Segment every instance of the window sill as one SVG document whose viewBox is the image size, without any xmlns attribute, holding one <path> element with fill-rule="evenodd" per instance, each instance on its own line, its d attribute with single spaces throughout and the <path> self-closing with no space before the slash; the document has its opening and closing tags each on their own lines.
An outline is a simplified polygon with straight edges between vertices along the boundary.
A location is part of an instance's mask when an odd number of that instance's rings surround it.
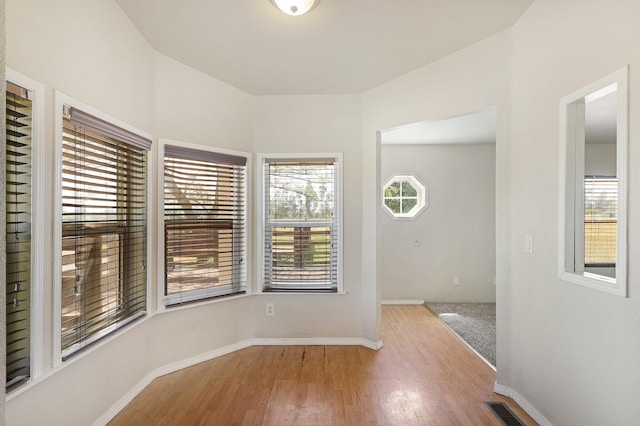
<svg viewBox="0 0 640 426">
<path fill-rule="evenodd" d="M 560 279 L 575 284 L 612 294 L 619 296 L 626 297 L 626 292 L 617 281 L 616 279 L 587 272 L 581 273 L 565 272 L 560 273 Z"/>
<path fill-rule="evenodd" d="M 261 296 L 265 296 L 284 295 L 289 296 L 298 295 L 330 296 L 339 295 L 346 295 L 350 293 L 343 291 L 332 292 L 312 291 L 260 291 L 251 295 Z"/>
<path fill-rule="evenodd" d="M 179 311 L 192 308 L 199 307 L 207 305 L 227 302 L 248 297 L 252 295 L 251 293 L 246 293 L 225 297 L 227 296 L 220 296 L 215 298 L 211 298 L 200 300 L 195 300 L 181 305 L 177 304 L 165 306 L 163 302 L 155 314 L 160 314 Z"/>
</svg>

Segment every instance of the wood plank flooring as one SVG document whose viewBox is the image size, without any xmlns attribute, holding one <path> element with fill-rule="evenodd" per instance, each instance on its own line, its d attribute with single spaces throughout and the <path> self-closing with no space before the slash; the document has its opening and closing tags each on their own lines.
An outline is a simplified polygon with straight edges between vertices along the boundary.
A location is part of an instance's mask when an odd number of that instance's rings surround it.
<svg viewBox="0 0 640 426">
<path fill-rule="evenodd" d="M 424 306 L 382 306 L 382 334 L 384 347 L 377 351 L 358 346 L 257 346 L 248 348 L 156 379 L 111 421 L 110 425 L 394 425 L 502 425 L 483 403 L 487 401 L 505 402 L 526 425 L 536 425 L 534 421 L 511 400 L 492 393 L 496 373 L 466 346 Z"/>
</svg>

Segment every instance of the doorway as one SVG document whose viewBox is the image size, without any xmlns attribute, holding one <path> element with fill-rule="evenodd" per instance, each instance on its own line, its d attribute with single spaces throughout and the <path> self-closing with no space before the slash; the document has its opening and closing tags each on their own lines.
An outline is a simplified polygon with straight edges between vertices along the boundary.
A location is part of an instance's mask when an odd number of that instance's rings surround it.
<svg viewBox="0 0 640 426">
<path fill-rule="evenodd" d="M 379 280 L 383 303 L 413 303 L 482 304 L 482 312 L 493 311 L 493 320 L 484 325 L 491 328 L 486 334 L 493 339 L 493 356 L 482 356 L 495 364 L 496 236 L 495 230 L 496 114 L 495 107 L 486 110 L 445 118 L 420 122 L 381 131 L 381 174 L 383 211 L 379 223 L 381 260 Z M 414 192 L 410 185 L 405 185 L 408 176 L 425 185 L 425 207 L 413 216 L 392 214 L 399 208 L 396 200 L 406 198 L 411 212 Z M 437 312 L 446 323 L 448 313 L 449 319 L 477 321 L 460 312 Z M 484 331 L 472 332 L 473 335 L 485 335 Z M 400 185 L 391 186 L 400 180 Z M 457 310 L 450 307 L 446 311 Z"/>
</svg>

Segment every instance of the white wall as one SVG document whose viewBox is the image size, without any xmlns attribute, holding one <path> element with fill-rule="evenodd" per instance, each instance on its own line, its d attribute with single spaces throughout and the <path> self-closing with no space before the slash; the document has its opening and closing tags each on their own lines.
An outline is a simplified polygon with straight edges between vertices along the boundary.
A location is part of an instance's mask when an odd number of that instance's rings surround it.
<svg viewBox="0 0 640 426">
<path fill-rule="evenodd" d="M 53 89 L 58 90 L 106 113 L 156 136 L 246 151 L 253 151 L 253 97 L 154 52 L 114 1 L 106 0 L 87 2 L 70 0 L 51 2 L 46 0 L 27 2 L 12 0 L 7 2 L 7 66 L 46 85 L 46 166 L 45 206 L 53 205 L 54 138 L 53 133 Z M 13 425 L 49 424 L 54 425 L 86 425 L 92 423 L 154 370 L 253 337 L 252 319 L 257 315 L 249 298 L 174 309 L 148 318 L 65 363 L 62 368 L 52 368 L 52 340 L 60 337 L 52 335 L 52 290 L 54 285 L 52 228 L 55 218 L 47 207 L 45 216 L 44 307 L 44 374 L 26 389 L 10 395 L 7 404 L 7 423 Z M 155 311 L 156 267 L 149 268 L 152 285 L 151 311 Z M 154 208 L 150 229 L 156 229 L 157 216 Z M 155 147 L 150 157 L 155 177 Z M 154 206 L 158 196 L 153 193 Z"/>
<path fill-rule="evenodd" d="M 407 123 L 469 111 L 493 104 L 498 106 L 498 131 L 496 149 L 496 185 L 498 344 L 498 382 L 516 391 L 540 414 L 556 425 L 634 424 L 640 416 L 640 407 L 634 402 L 640 394 L 640 342 L 637 331 L 640 320 L 638 265 L 631 262 L 629 268 L 629 298 L 623 299 L 557 280 L 557 212 L 558 208 L 559 98 L 630 63 L 630 106 L 629 259 L 637 258 L 640 247 L 636 212 L 640 207 L 634 188 L 640 184 L 640 151 L 635 149 L 634 136 L 640 133 L 640 116 L 633 113 L 640 99 L 639 57 L 637 53 L 640 37 L 637 29 L 640 4 L 632 1 L 569 1 L 536 0 L 518 23 L 509 30 L 366 93 L 363 98 L 363 148 L 366 161 L 376 161 L 375 131 Z M 376 171 L 372 163 L 364 163 L 368 217 L 374 210 Z M 534 235 L 534 254 L 524 254 L 524 235 Z"/>
<path fill-rule="evenodd" d="M 51 370 L 53 260 L 51 233 L 46 233 L 44 338 L 46 378 L 7 402 L 8 424 L 90 424 L 153 369 L 252 337 L 359 336 L 375 341 L 379 340 L 380 246 L 379 220 L 380 149 L 376 132 L 395 126 L 497 106 L 496 173 L 496 260 L 498 319 L 498 382 L 517 391 L 555 425 L 635 424 L 640 415 L 637 397 L 640 393 L 640 341 L 637 334 L 640 318 L 638 264 L 629 264 L 629 298 L 623 299 L 557 280 L 558 99 L 626 64 L 631 64 L 630 163 L 629 212 L 640 210 L 636 189 L 640 184 L 640 151 L 634 148 L 640 129 L 640 116 L 635 110 L 640 101 L 640 68 L 638 20 L 640 3 L 630 0 L 537 0 L 513 28 L 359 96 L 253 98 L 154 53 L 113 0 L 7 1 L 7 66 L 47 85 L 46 158 L 53 159 L 52 92 L 53 88 L 157 136 L 240 149 L 260 152 L 332 150 L 344 152 L 345 169 L 345 289 L 349 295 L 299 296 L 254 296 L 169 311 L 154 316 L 70 362 L 61 370 Z M 636 214 L 629 215 L 629 259 L 640 255 L 640 228 Z M 169 120 L 189 111 L 199 119 L 184 129 Z M 275 318 L 265 322 L 264 303 L 269 297 L 277 304 Z M 535 253 L 524 254 L 524 235 L 534 235 Z M 308 328 L 291 325 L 307 313 L 314 321 Z M 53 219 L 48 212 L 44 229 L 51 231 Z M 45 206 L 52 205 L 52 186 L 45 197 Z M 54 166 L 50 159 L 45 171 L 50 177 Z M 210 324 L 225 324 L 223 330 Z"/>
<path fill-rule="evenodd" d="M 36 1 L 30 2 L 6 1 L 7 66 L 45 85 L 45 173 L 44 206 L 35 207 L 45 209 L 44 240 L 37 243 L 44 245 L 44 288 L 43 343 L 43 366 L 45 375 L 52 373 L 52 341 L 60 336 L 52 336 L 53 312 L 53 219 L 52 214 L 54 182 L 53 90 L 58 90 L 149 133 L 152 129 L 153 106 L 152 53 L 148 45 L 115 3 L 107 0 L 85 2 L 68 0 L 57 2 Z M 19 395 L 10 395 L 7 404 L 7 424 L 88 424 L 113 403 L 115 394 L 125 392 L 146 373 L 140 360 L 123 358 L 118 351 L 110 352 L 106 346 L 73 362 L 60 373 Z M 100 359 L 108 359 L 113 372 L 103 368 L 90 371 L 85 367 Z M 138 343 L 111 349 L 137 348 L 142 344 Z M 122 373 L 136 371 L 132 378 L 126 378 Z"/>
<path fill-rule="evenodd" d="M 331 336 L 350 337 L 361 337 L 363 333 L 363 323 L 360 315 L 362 294 L 361 259 L 361 246 L 362 232 L 360 221 L 362 208 L 361 187 L 361 157 L 360 145 L 361 133 L 360 97 L 353 95 L 325 96 L 304 95 L 300 96 L 260 96 L 255 98 L 255 148 L 257 153 L 310 153 L 343 152 L 343 224 L 344 236 L 343 255 L 345 295 L 286 295 L 266 294 L 256 298 L 257 310 L 264 312 L 264 304 L 268 301 L 275 303 L 276 316 L 261 320 L 254 324 L 256 337 L 327 337 Z M 258 185 L 259 171 L 256 166 L 256 185 Z M 256 210 L 255 218 L 260 218 L 260 212 Z M 295 321 L 303 315 L 304 321 Z"/>
<path fill-rule="evenodd" d="M 254 97 L 210 76 L 186 66 L 161 54 L 154 52 L 154 66 L 155 132 L 159 137 L 188 142 L 248 152 L 253 152 L 254 145 L 253 101 Z"/>
<path fill-rule="evenodd" d="M 364 200 L 363 227 L 368 231 L 363 234 L 363 269 L 364 285 L 371 299 L 380 294 L 381 270 L 376 270 L 376 259 L 382 245 L 380 234 L 375 232 L 376 226 L 381 226 L 385 213 L 380 210 L 379 190 L 380 186 L 380 146 L 377 140 L 376 132 L 401 125 L 497 107 L 496 152 L 496 194 L 495 216 L 496 222 L 496 287 L 498 342 L 498 374 L 508 374 L 511 362 L 507 350 L 511 340 L 509 303 L 510 295 L 510 231 L 511 209 L 510 202 L 511 184 L 510 145 L 508 136 L 509 126 L 509 97 L 511 38 L 509 30 L 501 33 L 363 94 L 362 106 L 363 122 L 363 194 Z M 365 321 L 371 328 L 367 331 L 379 334 L 379 325 L 374 310 L 369 309 Z M 382 265 L 383 259 L 378 256 L 377 265 Z M 368 306 L 377 301 L 367 300 Z"/>
<path fill-rule="evenodd" d="M 456 144 L 452 145 L 381 145 L 381 170 L 383 183 L 396 173 L 415 173 L 428 188 L 429 207 L 413 220 L 395 220 L 388 214 L 382 214 L 380 220 L 381 245 L 379 249 L 381 256 L 380 274 L 382 299 L 416 299 L 434 302 L 495 302 L 495 287 L 493 281 L 495 273 L 495 144 Z M 459 277 L 460 285 L 452 285 L 454 275 Z M 420 241 L 419 247 L 414 244 L 415 239 Z"/>
<path fill-rule="evenodd" d="M 108 114 L 159 137 L 249 152 L 343 152 L 345 165 L 345 246 L 344 295 L 277 295 L 249 296 L 156 312 L 158 272 L 154 261 L 150 267 L 151 295 L 150 314 L 146 319 L 64 363 L 62 368 L 53 368 L 52 340 L 60 338 L 51 331 L 54 279 L 52 271 L 55 260 L 51 230 L 55 219 L 47 208 L 45 223 L 46 239 L 44 321 L 44 375 L 9 397 L 6 416 L 8 424 L 86 425 L 93 422 L 140 384 L 155 370 L 255 338 L 295 338 L 300 337 L 361 338 L 363 334 L 360 267 L 361 231 L 359 224 L 361 205 L 360 96 L 256 98 L 153 51 L 113 0 L 86 2 L 68 0 L 53 2 L 44 0 L 29 2 L 10 0 L 7 5 L 8 31 L 7 62 L 9 67 L 44 84 L 46 88 L 46 176 L 54 176 L 53 89 L 58 90 Z M 53 205 L 53 179 L 47 178 L 45 205 Z M 268 300 L 276 303 L 276 315 L 267 319 L 263 304 Z M 151 154 L 153 183 L 157 175 L 157 151 L 155 147 Z M 157 229 L 157 211 L 153 209 L 150 229 Z M 249 269 L 250 287 L 255 290 L 255 274 Z M 153 206 L 158 202 L 157 190 L 153 195 Z M 158 248 L 155 241 L 149 249 L 154 253 Z"/>
<path fill-rule="evenodd" d="M 514 368 L 507 375 L 499 377 L 499 381 L 515 389 L 535 406 L 555 425 L 635 424 L 640 416 L 640 407 L 637 402 L 640 391 L 640 343 L 637 331 L 640 324 L 640 282 L 637 258 L 640 254 L 639 221 L 640 152 L 637 148 L 640 131 L 640 116 L 637 110 L 640 99 L 640 58 L 638 54 L 640 3 L 633 1 L 536 0 L 513 29 L 511 130 L 512 152 L 512 292 L 510 301 L 513 313 L 511 323 L 512 343 L 508 351 Z M 556 278 L 558 241 L 557 233 L 559 129 L 558 99 L 630 63 L 630 94 L 629 269 L 629 298 L 622 298 L 560 281 Z M 522 251 L 524 234 L 534 235 L 535 249 L 533 256 Z"/>
</svg>

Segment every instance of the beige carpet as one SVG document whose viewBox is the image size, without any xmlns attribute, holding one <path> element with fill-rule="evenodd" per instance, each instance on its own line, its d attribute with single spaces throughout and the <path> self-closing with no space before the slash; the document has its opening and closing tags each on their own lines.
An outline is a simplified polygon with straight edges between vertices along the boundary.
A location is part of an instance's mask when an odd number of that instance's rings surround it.
<svg viewBox="0 0 640 426">
<path fill-rule="evenodd" d="M 452 329 L 464 340 L 479 353 L 492 365 L 496 366 L 496 307 L 495 303 L 438 303 L 426 302 L 425 305 L 435 313 Z"/>
</svg>

